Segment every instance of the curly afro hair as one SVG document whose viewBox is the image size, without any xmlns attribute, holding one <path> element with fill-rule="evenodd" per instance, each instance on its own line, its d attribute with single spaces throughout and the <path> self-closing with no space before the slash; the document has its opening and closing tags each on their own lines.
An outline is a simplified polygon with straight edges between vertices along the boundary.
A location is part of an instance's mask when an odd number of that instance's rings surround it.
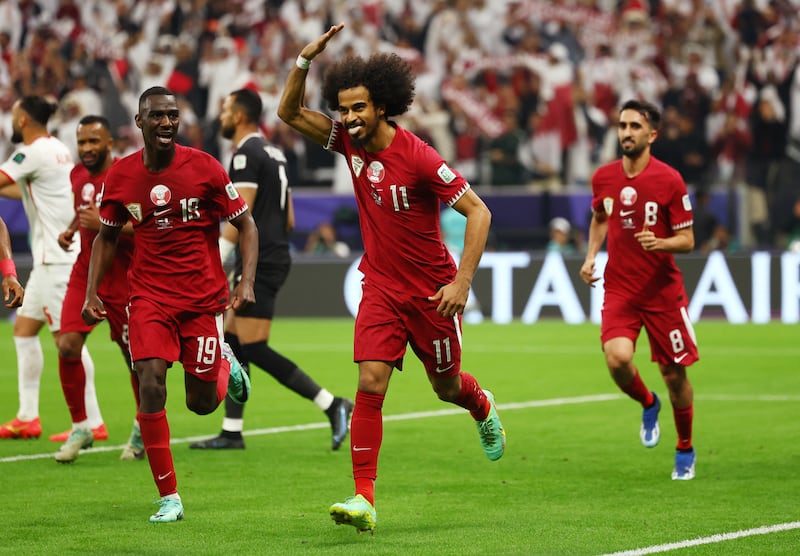
<svg viewBox="0 0 800 556">
<path fill-rule="evenodd" d="M 390 53 L 379 53 L 371 56 L 366 60 L 360 57 L 349 57 L 333 65 L 326 71 L 323 81 L 322 94 L 330 109 L 336 111 L 339 107 L 338 94 L 340 90 L 348 89 L 363 85 L 369 92 L 371 100 L 375 106 L 384 106 L 386 118 L 404 114 L 409 108 L 414 98 L 415 80 L 411 67 L 396 54 Z"/>
</svg>

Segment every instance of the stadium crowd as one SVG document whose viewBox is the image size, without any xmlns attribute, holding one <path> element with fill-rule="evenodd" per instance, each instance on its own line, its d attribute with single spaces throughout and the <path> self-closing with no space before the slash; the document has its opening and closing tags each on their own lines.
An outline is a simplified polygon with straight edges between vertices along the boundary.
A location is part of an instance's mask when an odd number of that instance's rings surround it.
<svg viewBox="0 0 800 556">
<path fill-rule="evenodd" d="M 299 48 L 335 22 L 346 21 L 345 35 L 316 60 L 309 76 L 308 105 L 327 111 L 318 95 L 320 78 L 328 62 L 349 55 L 392 50 L 413 64 L 417 73 L 417 99 L 402 123 L 428 141 L 474 184 L 551 191 L 586 188 L 596 166 L 617 157 L 616 107 L 627 98 L 642 98 L 664 108 L 664 126 L 652 153 L 678 169 L 693 192 L 722 188 L 738 191 L 746 209 L 743 243 L 745 247 L 788 247 L 800 239 L 800 188 L 793 179 L 800 174 L 800 0 L 206 0 L 0 0 L 0 137 L 0 159 L 9 153 L 10 107 L 24 94 L 45 94 L 58 98 L 60 107 L 51 129 L 73 147 L 76 123 L 83 115 L 101 113 L 112 122 L 120 155 L 141 146 L 131 128 L 139 92 L 153 85 L 165 85 L 180 95 L 182 143 L 205 149 L 226 164 L 231 147 L 218 134 L 220 102 L 235 88 L 250 87 L 259 91 L 265 106 L 262 127 L 267 137 L 287 150 L 293 185 L 337 185 L 342 172 L 318 173 L 309 170 L 334 165 L 278 120 L 276 109 L 282 84 Z"/>
</svg>

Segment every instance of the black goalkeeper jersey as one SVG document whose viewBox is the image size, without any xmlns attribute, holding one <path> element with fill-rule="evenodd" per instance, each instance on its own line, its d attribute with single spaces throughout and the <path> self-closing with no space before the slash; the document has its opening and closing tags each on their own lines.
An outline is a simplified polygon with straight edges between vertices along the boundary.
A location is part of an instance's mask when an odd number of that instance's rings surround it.
<svg viewBox="0 0 800 556">
<path fill-rule="evenodd" d="M 286 158 L 281 149 L 271 144 L 259 134 L 253 134 L 245 138 L 231 159 L 229 173 L 232 182 L 238 188 L 256 187 L 256 193 L 251 212 L 258 228 L 259 244 L 259 265 L 282 264 L 291 263 L 287 226 L 289 194 L 290 190 L 286 168 Z M 237 251 L 237 270 L 241 272 L 241 258 Z"/>
</svg>

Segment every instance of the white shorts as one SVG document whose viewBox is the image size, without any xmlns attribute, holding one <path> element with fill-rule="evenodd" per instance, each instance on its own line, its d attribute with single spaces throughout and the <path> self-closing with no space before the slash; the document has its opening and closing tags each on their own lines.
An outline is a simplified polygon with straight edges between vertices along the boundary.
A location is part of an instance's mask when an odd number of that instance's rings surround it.
<svg viewBox="0 0 800 556">
<path fill-rule="evenodd" d="M 17 311 L 17 316 L 22 316 L 47 323 L 51 332 L 55 333 L 60 330 L 62 305 L 65 296 L 72 265 L 68 264 L 41 264 L 34 266 L 25 285 L 25 294 L 22 305 Z"/>
</svg>

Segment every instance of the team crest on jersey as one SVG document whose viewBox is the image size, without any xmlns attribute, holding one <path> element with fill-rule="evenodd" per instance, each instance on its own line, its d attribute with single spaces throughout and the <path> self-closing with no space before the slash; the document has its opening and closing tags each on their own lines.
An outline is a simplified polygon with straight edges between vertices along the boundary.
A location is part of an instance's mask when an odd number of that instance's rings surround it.
<svg viewBox="0 0 800 556">
<path fill-rule="evenodd" d="M 233 169 L 237 170 L 241 170 L 246 168 L 247 164 L 247 158 L 245 154 L 235 154 L 232 160 Z"/>
<path fill-rule="evenodd" d="M 364 165 L 364 162 L 359 156 L 353 155 L 351 157 L 351 166 L 356 177 L 359 177 Z"/>
<path fill-rule="evenodd" d="M 455 173 L 447 166 L 448 165 L 444 163 L 438 168 L 437 173 L 444 183 L 448 183 L 452 182 L 456 177 Z"/>
<path fill-rule="evenodd" d="M 14 155 L 13 159 L 12 159 L 15 163 L 20 164 L 24 161 L 25 157 L 26 157 L 25 154 L 20 152 L 15 155 Z"/>
<path fill-rule="evenodd" d="M 82 186 L 81 193 L 81 198 L 84 203 L 90 204 L 95 196 L 95 187 L 93 183 L 87 182 Z"/>
<path fill-rule="evenodd" d="M 234 200 L 235 200 L 239 197 L 239 193 L 232 183 L 229 182 L 225 187 L 225 190 L 229 199 Z"/>
<path fill-rule="evenodd" d="M 606 197 L 603 199 L 603 203 L 604 209 L 607 215 L 611 215 L 613 213 L 613 209 L 614 201 L 612 197 Z"/>
<path fill-rule="evenodd" d="M 157 206 L 162 206 L 166 205 L 170 202 L 171 198 L 171 192 L 166 185 L 158 184 L 151 189 L 150 194 L 150 200 Z"/>
<path fill-rule="evenodd" d="M 137 221 L 141 222 L 142 216 L 141 204 L 137 203 L 132 203 L 127 205 L 126 204 L 126 208 L 133 218 Z"/>
<path fill-rule="evenodd" d="M 621 190 L 620 195 L 620 200 L 623 206 L 630 206 L 634 205 L 638 197 L 638 193 L 634 188 L 630 186 L 626 186 Z"/>
<path fill-rule="evenodd" d="M 385 169 L 382 163 L 378 161 L 374 161 L 369 164 L 367 171 L 367 177 L 371 183 L 380 183 L 384 179 L 385 175 Z"/>
</svg>

